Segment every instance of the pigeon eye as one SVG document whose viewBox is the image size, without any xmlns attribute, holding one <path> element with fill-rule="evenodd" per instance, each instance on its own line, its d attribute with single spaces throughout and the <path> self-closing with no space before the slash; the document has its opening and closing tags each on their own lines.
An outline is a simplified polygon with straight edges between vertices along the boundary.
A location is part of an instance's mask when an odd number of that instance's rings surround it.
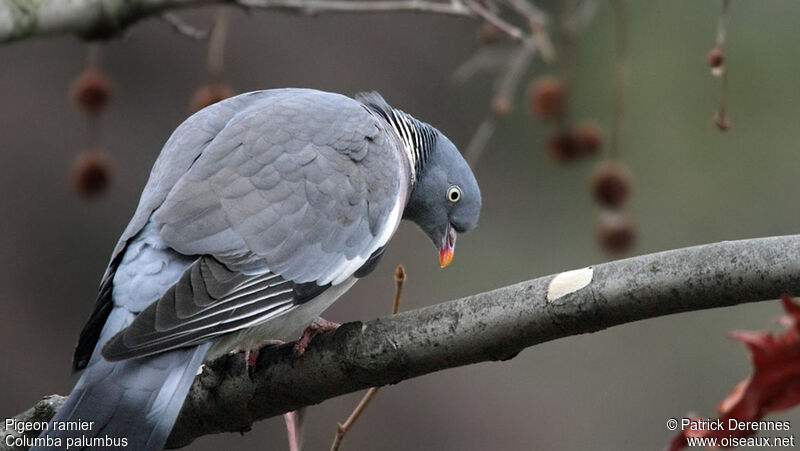
<svg viewBox="0 0 800 451">
<path fill-rule="evenodd" d="M 447 194 L 447 198 L 450 202 L 455 203 L 461 200 L 462 194 L 461 189 L 457 186 L 452 186 L 448 189 Z"/>
</svg>

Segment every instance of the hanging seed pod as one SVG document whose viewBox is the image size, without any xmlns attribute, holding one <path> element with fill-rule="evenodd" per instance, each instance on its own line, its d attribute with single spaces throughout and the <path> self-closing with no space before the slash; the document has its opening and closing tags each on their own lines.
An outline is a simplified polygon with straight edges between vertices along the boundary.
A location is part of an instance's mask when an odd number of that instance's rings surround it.
<svg viewBox="0 0 800 451">
<path fill-rule="evenodd" d="M 193 112 L 198 111 L 208 106 L 235 95 L 235 91 L 225 82 L 220 81 L 218 82 L 213 82 L 203 86 L 197 90 L 193 96 L 190 107 Z"/>
<path fill-rule="evenodd" d="M 579 148 L 579 153 L 586 155 L 594 155 L 598 153 L 602 147 L 603 141 L 603 132 L 601 128 L 596 122 L 589 120 L 582 123 L 575 128 L 574 132 Z"/>
<path fill-rule="evenodd" d="M 94 198 L 104 193 L 107 189 L 111 180 L 111 165 L 107 158 L 97 151 L 84 151 L 77 157 L 72 169 L 71 177 L 73 186 L 77 193 L 86 198 Z"/>
<path fill-rule="evenodd" d="M 73 81 L 70 90 L 71 96 L 80 110 L 89 115 L 96 115 L 104 111 L 111 99 L 112 93 L 112 84 L 109 78 L 97 68 L 88 68 Z"/>
<path fill-rule="evenodd" d="M 560 116 L 564 112 L 566 105 L 566 100 L 565 85 L 561 79 L 553 76 L 542 76 L 532 81 L 528 90 L 528 105 L 532 114 L 543 119 L 551 119 Z"/>
<path fill-rule="evenodd" d="M 604 163 L 596 169 L 592 176 L 591 183 L 591 190 L 593 198 L 598 204 L 608 207 L 620 207 L 628 198 L 631 191 L 632 178 L 630 172 L 622 165 L 615 163 Z"/>
<path fill-rule="evenodd" d="M 717 76 L 721 76 L 724 71 L 724 55 L 723 51 L 720 47 L 716 46 L 707 54 L 707 62 L 711 70 L 712 75 Z"/>
<path fill-rule="evenodd" d="M 569 130 L 558 130 L 552 134 L 548 141 L 547 152 L 547 157 L 555 163 L 561 164 L 565 164 L 570 162 L 580 155 L 580 150 L 579 143 L 574 133 Z"/>
<path fill-rule="evenodd" d="M 714 120 L 717 127 L 720 131 L 727 131 L 730 127 L 730 123 L 724 110 L 718 108 L 718 111 L 716 112 Z"/>
<path fill-rule="evenodd" d="M 637 233 L 636 225 L 633 219 L 626 213 L 617 211 L 603 211 L 600 216 L 596 231 L 596 236 L 601 247 L 607 252 L 613 254 L 620 254 L 629 251 L 635 242 Z"/>
</svg>

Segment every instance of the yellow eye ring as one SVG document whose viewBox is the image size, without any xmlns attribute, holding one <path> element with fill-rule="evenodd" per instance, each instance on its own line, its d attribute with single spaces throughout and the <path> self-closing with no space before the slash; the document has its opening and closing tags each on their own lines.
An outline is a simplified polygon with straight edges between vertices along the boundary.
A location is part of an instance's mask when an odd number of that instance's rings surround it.
<svg viewBox="0 0 800 451">
<path fill-rule="evenodd" d="M 447 194 L 447 198 L 450 202 L 455 203 L 459 202 L 461 200 L 462 194 L 461 189 L 457 186 L 452 186 L 448 189 Z"/>
</svg>

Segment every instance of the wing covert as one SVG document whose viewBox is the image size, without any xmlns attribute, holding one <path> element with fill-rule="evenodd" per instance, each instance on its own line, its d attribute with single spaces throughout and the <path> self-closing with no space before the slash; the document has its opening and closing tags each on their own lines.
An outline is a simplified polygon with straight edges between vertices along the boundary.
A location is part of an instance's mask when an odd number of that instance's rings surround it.
<svg viewBox="0 0 800 451">
<path fill-rule="evenodd" d="M 185 254 L 212 255 L 230 268 L 247 273 L 270 271 L 294 282 L 340 283 L 356 271 L 376 249 L 385 245 L 400 220 L 408 189 L 399 157 L 383 127 L 360 103 L 343 96 L 309 90 L 287 90 L 283 95 L 277 94 L 258 101 L 236 115 L 214 139 L 170 192 L 152 219 L 162 225 L 162 236 L 168 245 Z"/>
</svg>

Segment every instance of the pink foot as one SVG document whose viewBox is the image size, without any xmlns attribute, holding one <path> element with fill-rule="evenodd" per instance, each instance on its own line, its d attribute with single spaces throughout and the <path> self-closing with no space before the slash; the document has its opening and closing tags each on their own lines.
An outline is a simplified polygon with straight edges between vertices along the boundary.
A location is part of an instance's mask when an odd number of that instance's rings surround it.
<svg viewBox="0 0 800 451">
<path fill-rule="evenodd" d="M 304 331 L 300 338 L 297 341 L 294 346 L 294 352 L 296 357 L 299 357 L 303 355 L 312 338 L 318 334 L 334 330 L 338 328 L 341 324 L 326 320 L 318 316 Z"/>
</svg>

